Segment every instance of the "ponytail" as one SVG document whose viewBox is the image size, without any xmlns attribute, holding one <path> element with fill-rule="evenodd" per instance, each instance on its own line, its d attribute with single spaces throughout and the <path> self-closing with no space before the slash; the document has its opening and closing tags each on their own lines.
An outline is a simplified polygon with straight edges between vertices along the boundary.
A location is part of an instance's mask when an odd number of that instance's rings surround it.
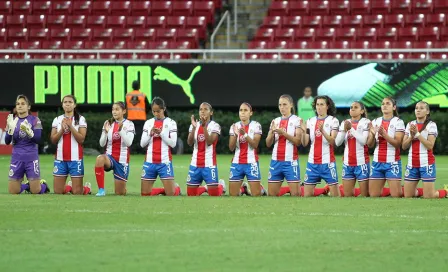
<svg viewBox="0 0 448 272">
<path fill-rule="evenodd" d="M 420 131 L 419 132 L 423 131 L 432 120 L 431 121 L 429 109 L 429 105 L 428 103 L 424 101 L 421 101 L 417 103 L 424 103 L 428 112 L 428 113 L 425 118 L 425 122 L 424 122 L 422 127 Z"/>
</svg>

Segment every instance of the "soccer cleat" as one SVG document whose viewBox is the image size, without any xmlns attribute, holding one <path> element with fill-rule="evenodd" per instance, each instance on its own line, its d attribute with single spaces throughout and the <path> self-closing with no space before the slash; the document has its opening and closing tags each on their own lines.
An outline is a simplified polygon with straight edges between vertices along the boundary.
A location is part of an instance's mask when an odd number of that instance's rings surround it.
<svg viewBox="0 0 448 272">
<path fill-rule="evenodd" d="M 262 184 L 260 184 L 261 190 L 261 196 L 267 196 L 268 195 L 267 191 Z"/>
<path fill-rule="evenodd" d="M 88 187 L 90 190 L 91 191 L 87 194 L 92 194 L 91 189 L 91 183 L 89 182 L 85 182 L 85 183 L 84 187 Z M 71 182 L 70 180 L 69 182 Z"/>
<path fill-rule="evenodd" d="M 50 193 L 50 189 L 46 181 L 47 180 L 41 179 L 40 182 L 40 184 L 45 184 L 46 186 L 45 193 L 44 191 L 45 194 Z"/>
<path fill-rule="evenodd" d="M 443 188 L 447 193 L 446 199 L 447 197 L 448 199 L 448 184 L 445 184 L 443 187 Z"/>
<path fill-rule="evenodd" d="M 324 188 L 326 192 L 325 195 L 328 195 L 330 190 L 330 189 L 329 185 L 325 185 Z"/>
<path fill-rule="evenodd" d="M 226 192 L 226 188 L 225 181 L 222 179 L 220 179 L 219 182 L 220 186 L 221 184 L 223 188 L 223 196 Z"/>
<path fill-rule="evenodd" d="M 106 195 L 105 190 L 104 188 L 101 188 L 97 191 L 99 192 L 95 195 L 98 196 L 105 196 Z"/>
<path fill-rule="evenodd" d="M 241 195 L 245 195 L 249 196 L 251 195 L 249 191 L 248 184 L 247 182 L 243 182 L 240 190 L 241 194 Z"/>
<path fill-rule="evenodd" d="M 181 196 L 182 194 L 181 188 L 180 187 L 178 183 L 175 183 L 175 187 L 178 188 L 179 192 L 178 196 Z"/>
<path fill-rule="evenodd" d="M 70 179 L 67 183 L 68 186 L 72 187 L 72 181 Z"/>
</svg>

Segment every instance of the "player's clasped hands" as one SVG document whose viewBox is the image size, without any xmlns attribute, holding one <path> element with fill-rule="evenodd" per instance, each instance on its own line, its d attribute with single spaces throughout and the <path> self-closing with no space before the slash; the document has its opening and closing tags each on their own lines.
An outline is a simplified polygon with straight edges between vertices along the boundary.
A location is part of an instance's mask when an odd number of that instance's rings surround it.
<svg viewBox="0 0 448 272">
<path fill-rule="evenodd" d="M 111 127 L 109 120 L 106 120 L 104 124 L 104 129 L 106 133 L 108 133 Z"/>
<path fill-rule="evenodd" d="M 346 132 L 350 130 L 352 127 L 352 125 L 350 121 L 346 120 L 344 123 L 344 129 Z"/>
</svg>

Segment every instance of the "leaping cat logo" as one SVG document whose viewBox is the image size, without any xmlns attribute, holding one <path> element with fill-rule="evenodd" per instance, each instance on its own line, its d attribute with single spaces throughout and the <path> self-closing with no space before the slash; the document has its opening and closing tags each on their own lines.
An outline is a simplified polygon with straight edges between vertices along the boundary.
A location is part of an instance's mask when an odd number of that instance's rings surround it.
<svg viewBox="0 0 448 272">
<path fill-rule="evenodd" d="M 154 75 L 153 79 L 156 80 L 165 80 L 174 85 L 179 85 L 190 100 L 190 103 L 193 104 L 195 103 L 195 98 L 192 92 L 191 83 L 196 73 L 197 73 L 201 70 L 201 66 L 196 66 L 191 73 L 190 77 L 186 80 L 181 79 L 171 71 L 161 66 L 157 66 L 154 71 Z"/>
</svg>

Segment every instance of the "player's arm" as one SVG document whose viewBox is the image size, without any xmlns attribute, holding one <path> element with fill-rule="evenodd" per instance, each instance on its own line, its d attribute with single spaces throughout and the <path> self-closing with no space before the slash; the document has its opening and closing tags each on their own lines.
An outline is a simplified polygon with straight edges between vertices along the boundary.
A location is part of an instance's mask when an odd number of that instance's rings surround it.
<svg viewBox="0 0 448 272">
<path fill-rule="evenodd" d="M 86 136 L 87 128 L 85 127 L 79 127 L 79 131 L 75 129 L 75 128 L 70 122 L 69 124 L 69 128 L 76 141 L 81 144 L 84 142 Z"/>
<path fill-rule="evenodd" d="M 427 150 L 431 150 L 433 149 L 435 144 L 436 138 L 434 135 L 428 135 L 428 139 L 425 139 L 419 132 L 418 135 L 418 139 L 424 146 Z"/>
<path fill-rule="evenodd" d="M 364 131 L 361 133 L 360 133 L 352 127 L 350 130 L 350 132 L 360 145 L 364 146 L 366 144 L 368 137 L 368 131 Z"/>
<path fill-rule="evenodd" d="M 339 132 L 335 140 L 335 142 L 336 146 L 341 146 L 345 139 L 346 133 L 346 122 L 348 121 L 342 121 L 339 128 Z"/>
<path fill-rule="evenodd" d="M 119 132 L 120 135 L 123 140 L 124 144 L 128 147 L 130 147 L 131 146 L 135 135 L 135 131 L 133 127 L 133 125 L 132 124 L 130 128 L 122 128 Z"/>
<path fill-rule="evenodd" d="M 51 131 L 51 134 L 50 139 L 52 143 L 53 144 L 57 144 L 59 140 L 62 136 L 63 135 L 63 131 L 62 127 L 58 132 L 57 129 L 58 128 L 53 127 Z"/>
<path fill-rule="evenodd" d="M 390 144 L 396 148 L 398 149 L 401 148 L 402 143 L 404 135 L 404 132 L 400 131 L 399 131 L 395 133 L 394 137 L 389 136 L 387 133 L 384 133 L 382 137 Z"/>
<path fill-rule="evenodd" d="M 207 145 L 209 146 L 213 144 L 218 138 L 219 135 L 217 133 L 213 132 L 210 134 L 209 134 L 207 129 L 204 125 L 204 130 L 203 128 L 205 138 L 206 140 Z"/>
<path fill-rule="evenodd" d="M 237 136 L 234 131 L 234 128 L 235 124 L 232 124 L 232 125 L 229 132 L 229 148 L 232 153 L 235 149 L 236 148 Z M 250 138 L 249 136 L 248 138 Z"/>
<path fill-rule="evenodd" d="M 169 146 L 173 148 L 176 146 L 177 142 L 177 130 L 173 130 L 168 133 L 169 134 L 161 133 L 160 135 L 162 139 L 162 141 L 166 143 Z"/>
<path fill-rule="evenodd" d="M 187 144 L 190 146 L 193 146 L 194 142 L 194 130 L 190 132 L 189 132 L 187 140 Z"/>
<path fill-rule="evenodd" d="M 271 123 L 270 127 L 266 140 L 266 145 L 269 149 L 274 143 L 275 134 L 274 131 L 275 127 L 274 120 Z"/>
<path fill-rule="evenodd" d="M 40 142 L 42 133 L 42 125 L 40 120 L 38 119 L 36 119 L 36 124 L 31 127 L 33 133 L 29 134 L 29 132 L 26 133 L 30 136 L 30 138 L 33 142 L 38 144 Z"/>
<path fill-rule="evenodd" d="M 102 133 L 99 142 L 100 146 L 103 147 L 106 145 L 108 136 L 108 132 L 110 128 L 110 124 L 108 120 L 106 120 L 104 124 L 102 129 Z"/>
<path fill-rule="evenodd" d="M 402 148 L 403 150 L 407 150 L 411 145 L 412 141 L 412 137 L 409 135 L 405 134 L 404 137 L 402 144 Z"/>
<path fill-rule="evenodd" d="M 261 135 L 259 134 L 254 134 L 254 137 L 252 138 L 248 135 L 246 135 L 246 140 L 250 146 L 254 149 L 257 149 L 260 141 L 261 139 Z"/>
<path fill-rule="evenodd" d="M 144 148 L 149 144 L 151 137 L 149 130 L 149 126 L 148 121 L 146 121 L 143 128 L 143 132 L 141 138 L 140 145 L 143 149 Z"/>
<path fill-rule="evenodd" d="M 337 136 L 338 132 L 338 130 L 336 129 L 332 129 L 330 133 L 331 134 L 325 133 L 327 132 L 323 129 L 322 128 L 321 132 L 324 137 L 329 143 L 331 145 L 335 146 L 335 140 Z"/>
<path fill-rule="evenodd" d="M 301 143 L 301 130 L 300 128 L 296 128 L 295 131 L 295 135 L 291 135 L 285 132 L 284 133 L 283 135 L 285 138 L 296 146 L 299 146 Z"/>
</svg>

